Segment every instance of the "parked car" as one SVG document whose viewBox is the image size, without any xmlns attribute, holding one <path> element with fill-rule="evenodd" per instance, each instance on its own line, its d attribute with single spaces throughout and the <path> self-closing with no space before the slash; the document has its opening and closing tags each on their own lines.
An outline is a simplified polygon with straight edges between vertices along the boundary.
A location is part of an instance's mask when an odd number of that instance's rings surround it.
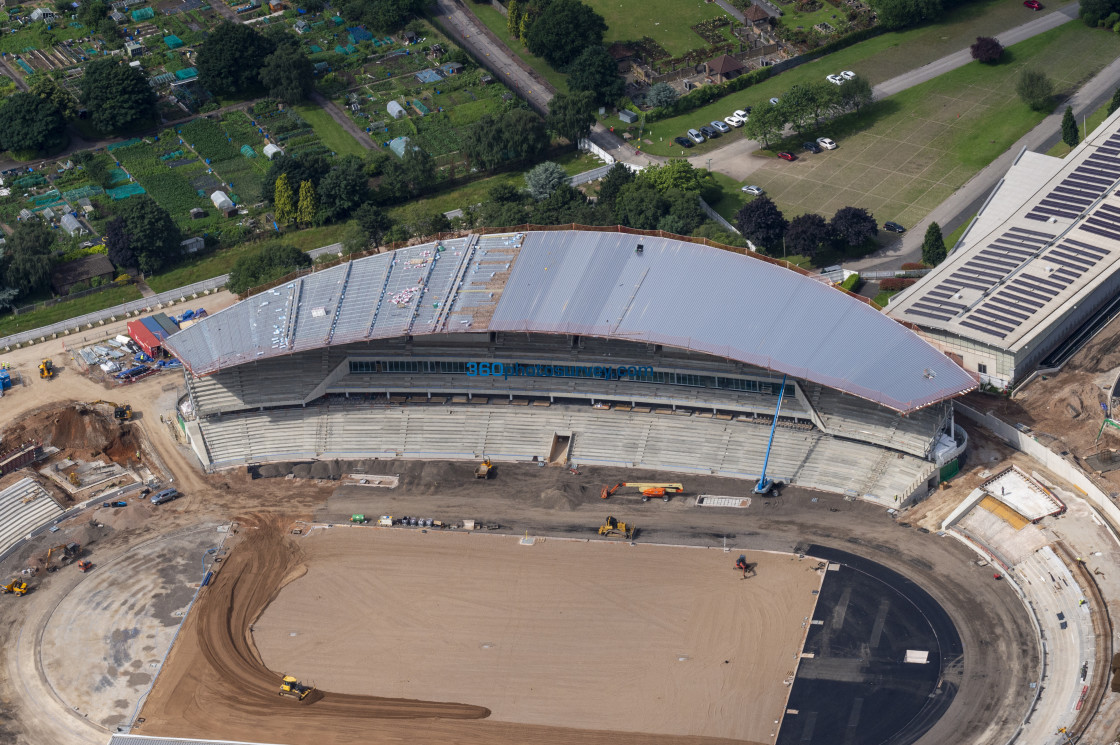
<svg viewBox="0 0 1120 745">
<path fill-rule="evenodd" d="M 837 148 L 837 144 L 832 140 L 826 137 L 822 137 L 817 139 L 816 143 L 822 148 L 829 150 L 833 150 Z"/>
<path fill-rule="evenodd" d="M 674 138 L 674 142 L 685 148 L 690 148 L 694 146 L 694 143 L 689 139 L 685 137 L 679 136 Z"/>
<path fill-rule="evenodd" d="M 694 143 L 699 144 L 704 142 L 706 138 L 700 132 L 695 129 L 688 129 L 687 134 L 688 138 Z"/>
<path fill-rule="evenodd" d="M 709 124 L 716 130 L 722 133 L 727 133 L 731 131 L 731 127 L 723 121 L 719 120 L 714 120 Z"/>
<path fill-rule="evenodd" d="M 851 70 L 845 70 L 838 74 L 845 80 L 851 80 L 858 76 Z"/>
<path fill-rule="evenodd" d="M 724 122 L 732 127 L 738 128 L 743 126 L 746 121 L 736 116 L 732 115 L 725 118 Z"/>
<path fill-rule="evenodd" d="M 785 151 L 777 152 L 778 157 L 784 160 L 791 161 L 791 162 L 797 160 L 797 156 L 790 152 Z"/>
<path fill-rule="evenodd" d="M 745 122 L 748 120 L 751 111 L 751 107 L 748 107 L 744 110 L 737 110 L 733 112 L 733 115 L 741 119 Z"/>
<path fill-rule="evenodd" d="M 779 104 L 780 100 L 780 99 L 776 97 L 773 97 L 769 99 L 770 104 L 775 106 Z"/>
<path fill-rule="evenodd" d="M 837 74 L 831 74 L 826 76 L 826 79 L 830 82 L 837 85 L 841 85 L 846 81 L 841 75 Z"/>
<path fill-rule="evenodd" d="M 127 506 L 127 502 L 121 500 L 111 502 L 103 502 L 102 507 L 105 508 L 122 508 Z"/>
<path fill-rule="evenodd" d="M 700 129 L 701 134 L 708 139 L 715 139 L 720 137 L 720 133 L 708 126 L 701 126 Z"/>
<path fill-rule="evenodd" d="M 152 505 L 159 505 L 176 499 L 181 495 L 175 488 L 168 488 L 170 489 L 165 489 L 152 496 L 151 501 Z"/>
<path fill-rule="evenodd" d="M 1024 0 L 1023 5 L 1026 7 L 1037 11 L 1042 9 L 1043 6 L 1036 0 Z"/>
<path fill-rule="evenodd" d="M 902 234 L 907 230 L 904 227 L 897 223 L 892 221 L 888 221 L 883 224 L 884 229 L 890 232 Z"/>
<path fill-rule="evenodd" d="M 817 154 L 821 152 L 821 148 L 816 142 L 808 141 L 803 144 L 803 148 L 808 151 L 812 153 Z"/>
<path fill-rule="evenodd" d="M 756 185 L 746 185 L 741 187 L 741 191 L 754 196 L 760 196 L 764 194 L 764 190 L 760 187 Z"/>
</svg>

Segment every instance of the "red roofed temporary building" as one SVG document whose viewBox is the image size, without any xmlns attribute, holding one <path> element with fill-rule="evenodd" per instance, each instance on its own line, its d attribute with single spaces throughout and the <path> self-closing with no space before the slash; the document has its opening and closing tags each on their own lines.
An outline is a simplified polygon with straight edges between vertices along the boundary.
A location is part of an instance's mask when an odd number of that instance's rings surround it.
<svg viewBox="0 0 1120 745">
<path fill-rule="evenodd" d="M 149 356 L 156 357 L 161 354 L 164 340 L 178 329 L 162 313 L 157 315 L 131 321 L 127 325 L 129 335 L 141 348 Z"/>
</svg>

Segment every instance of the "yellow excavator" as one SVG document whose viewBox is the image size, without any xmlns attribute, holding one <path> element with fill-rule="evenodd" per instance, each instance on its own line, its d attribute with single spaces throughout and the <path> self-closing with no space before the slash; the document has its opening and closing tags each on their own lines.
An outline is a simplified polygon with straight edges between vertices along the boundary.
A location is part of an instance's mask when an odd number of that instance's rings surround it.
<svg viewBox="0 0 1120 745">
<path fill-rule="evenodd" d="M 53 379 L 55 372 L 53 362 L 51 359 L 43 359 L 38 366 L 40 378 L 42 379 L 49 380 Z"/>
<path fill-rule="evenodd" d="M 91 406 L 95 406 L 99 404 L 104 404 L 114 408 L 114 418 L 120 421 L 131 421 L 133 417 L 133 410 L 130 404 L 120 404 L 115 402 L 104 400 L 93 401 Z"/>
<path fill-rule="evenodd" d="M 622 482 L 610 487 L 604 486 L 600 495 L 602 499 L 607 499 L 622 487 L 636 488 L 640 490 L 642 497 L 642 502 L 648 502 L 651 497 L 661 497 L 663 501 L 668 502 L 671 494 L 683 492 L 683 486 L 678 483 L 655 483 L 633 482 Z"/>
<path fill-rule="evenodd" d="M 597 529 L 600 536 L 618 536 L 623 537 L 629 540 L 633 538 L 637 528 L 632 524 L 620 522 L 613 516 L 608 516 L 604 524 Z"/>
<path fill-rule="evenodd" d="M 78 559 L 81 554 L 81 546 L 75 542 L 70 543 L 53 547 L 48 550 L 46 562 L 49 571 L 53 571 L 51 567 L 51 558 L 60 554 L 60 564 L 69 564 Z"/>
<path fill-rule="evenodd" d="M 314 690 L 313 686 L 302 685 L 294 676 L 285 675 L 282 680 L 281 686 L 279 692 L 279 696 L 288 696 L 296 698 L 301 701 L 303 700 Z"/>
<path fill-rule="evenodd" d="M 29 587 L 25 581 L 15 579 L 6 585 L 0 585 L 0 593 L 7 594 L 14 594 L 17 596 L 23 596 L 27 594 Z"/>
</svg>

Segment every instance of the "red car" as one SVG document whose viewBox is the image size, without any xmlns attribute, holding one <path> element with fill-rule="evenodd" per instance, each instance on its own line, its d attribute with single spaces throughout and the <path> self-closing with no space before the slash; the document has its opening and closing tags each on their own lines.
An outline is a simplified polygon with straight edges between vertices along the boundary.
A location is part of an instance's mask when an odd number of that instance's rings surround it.
<svg viewBox="0 0 1120 745">
<path fill-rule="evenodd" d="M 1026 7 L 1037 11 L 1042 9 L 1042 6 L 1038 0 L 1024 0 L 1023 5 Z"/>
<path fill-rule="evenodd" d="M 783 151 L 777 153 L 778 157 L 784 160 L 791 161 L 797 160 L 797 156 L 792 153 Z"/>
</svg>

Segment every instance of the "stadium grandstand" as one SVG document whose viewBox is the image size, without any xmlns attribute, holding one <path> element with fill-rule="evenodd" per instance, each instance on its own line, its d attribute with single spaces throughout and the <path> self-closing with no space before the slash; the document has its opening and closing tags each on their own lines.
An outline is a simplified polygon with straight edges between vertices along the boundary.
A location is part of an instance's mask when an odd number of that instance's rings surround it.
<svg viewBox="0 0 1120 745">
<path fill-rule="evenodd" d="M 860 299 L 773 261 L 679 239 L 604 230 L 556 230 L 471 235 L 369 256 L 283 281 L 172 335 L 165 344 L 184 362 L 189 400 L 186 430 L 202 464 L 209 470 L 274 461 L 386 458 L 473 459 L 627 466 L 759 479 L 779 398 L 781 405 L 767 475 L 776 480 L 898 504 L 927 490 L 964 447 L 965 435 L 953 422 L 951 398 L 975 387 L 975 379 L 909 329 Z"/>
<path fill-rule="evenodd" d="M 1116 111 L 1063 160 L 1023 150 L 946 260 L 889 304 L 887 314 L 901 321 L 916 324 L 929 341 L 989 385 L 1006 389 L 1035 369 L 1055 370 L 1120 309 L 1120 114 Z"/>
</svg>

